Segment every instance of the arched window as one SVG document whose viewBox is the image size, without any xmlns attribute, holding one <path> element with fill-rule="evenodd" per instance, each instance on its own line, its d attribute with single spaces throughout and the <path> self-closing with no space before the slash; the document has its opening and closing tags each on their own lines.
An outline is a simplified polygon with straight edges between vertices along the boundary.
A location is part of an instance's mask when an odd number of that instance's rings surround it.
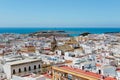
<svg viewBox="0 0 120 80">
<path fill-rule="evenodd" d="M 24 67 L 24 71 L 27 71 L 26 68 L 27 67 Z"/>
<path fill-rule="evenodd" d="M 36 65 L 34 65 L 34 69 L 36 69 Z"/>
<path fill-rule="evenodd" d="M 19 67 L 19 73 L 21 73 L 21 69 Z"/>
<path fill-rule="evenodd" d="M 13 70 L 13 74 L 15 74 L 16 73 L 14 68 Z"/>
<path fill-rule="evenodd" d="M 29 71 L 31 71 L 31 67 L 29 65 Z"/>
<path fill-rule="evenodd" d="M 39 63 L 38 68 L 40 68 L 40 64 Z"/>
</svg>

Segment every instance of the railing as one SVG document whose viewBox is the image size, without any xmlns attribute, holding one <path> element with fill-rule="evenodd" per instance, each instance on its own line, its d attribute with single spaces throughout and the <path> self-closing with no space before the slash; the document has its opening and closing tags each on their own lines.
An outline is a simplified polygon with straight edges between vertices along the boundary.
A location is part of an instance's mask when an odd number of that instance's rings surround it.
<svg viewBox="0 0 120 80">
<path fill-rule="evenodd" d="M 53 68 L 53 70 L 54 70 L 66 73 L 77 76 L 79 77 L 88 79 L 93 80 L 98 80 L 98 78 L 94 77 L 81 73 L 75 72 L 73 70 L 73 72 L 63 69 L 57 68 L 59 67 L 55 66 L 51 68 Z"/>
<path fill-rule="evenodd" d="M 12 75 L 23 76 L 28 75 L 32 73 L 36 74 L 40 74 L 41 70 L 39 69 L 33 69 L 29 71 L 23 71 L 19 73 L 18 73 Z"/>
</svg>

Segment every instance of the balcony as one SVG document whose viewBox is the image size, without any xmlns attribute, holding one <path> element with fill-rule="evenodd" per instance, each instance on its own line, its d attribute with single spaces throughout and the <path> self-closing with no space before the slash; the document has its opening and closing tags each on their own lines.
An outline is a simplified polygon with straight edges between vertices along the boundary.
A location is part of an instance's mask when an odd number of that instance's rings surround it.
<svg viewBox="0 0 120 80">
<path fill-rule="evenodd" d="M 24 77 L 25 76 L 32 74 L 32 73 L 38 75 L 39 74 L 40 75 L 41 74 L 41 70 L 39 69 L 33 69 L 29 71 L 23 71 L 19 73 L 17 73 L 12 75 L 20 76 Z"/>
</svg>

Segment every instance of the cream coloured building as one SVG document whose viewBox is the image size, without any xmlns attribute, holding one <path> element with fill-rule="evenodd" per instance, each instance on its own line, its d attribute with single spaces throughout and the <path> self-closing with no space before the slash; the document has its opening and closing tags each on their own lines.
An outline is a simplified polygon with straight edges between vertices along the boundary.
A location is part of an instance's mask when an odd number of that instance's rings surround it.
<svg viewBox="0 0 120 80">
<path fill-rule="evenodd" d="M 32 73 L 36 74 L 40 74 L 41 70 L 42 61 L 39 59 L 25 59 L 23 60 L 19 60 L 15 61 L 7 62 L 3 65 L 4 71 L 5 72 L 8 79 L 11 79 L 13 75 L 20 76 L 26 76 Z"/>
</svg>

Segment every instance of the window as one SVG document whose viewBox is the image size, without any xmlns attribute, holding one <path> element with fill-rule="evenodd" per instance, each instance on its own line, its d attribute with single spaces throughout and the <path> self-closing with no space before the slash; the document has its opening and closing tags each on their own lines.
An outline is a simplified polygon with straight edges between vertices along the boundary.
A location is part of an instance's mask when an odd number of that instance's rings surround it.
<svg viewBox="0 0 120 80">
<path fill-rule="evenodd" d="M 13 74 L 15 74 L 16 73 L 14 68 L 13 70 Z"/>
<path fill-rule="evenodd" d="M 31 67 L 29 65 L 29 71 L 31 71 Z"/>
<path fill-rule="evenodd" d="M 26 68 L 27 67 L 24 67 L 24 71 L 27 71 Z"/>
<path fill-rule="evenodd" d="M 36 65 L 34 65 L 34 69 L 36 69 Z"/>
<path fill-rule="evenodd" d="M 39 63 L 38 68 L 40 68 L 40 64 Z"/>
<path fill-rule="evenodd" d="M 21 73 L 21 69 L 19 67 L 19 73 Z"/>
<path fill-rule="evenodd" d="M 101 70 L 98 70 L 98 73 L 101 74 Z"/>
</svg>

